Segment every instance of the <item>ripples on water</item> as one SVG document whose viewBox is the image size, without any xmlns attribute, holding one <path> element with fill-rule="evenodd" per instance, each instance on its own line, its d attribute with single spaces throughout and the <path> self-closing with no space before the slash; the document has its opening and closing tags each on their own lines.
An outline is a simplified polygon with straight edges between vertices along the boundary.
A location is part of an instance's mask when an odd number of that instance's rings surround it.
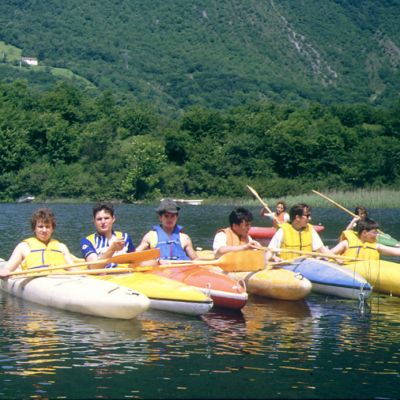
<svg viewBox="0 0 400 400">
<path fill-rule="evenodd" d="M 362 308 L 352 301 L 327 298 L 315 295 L 303 302 L 289 302 L 252 298 L 241 314 L 215 310 L 199 318 L 190 318 L 163 312 L 149 311 L 133 322 L 82 316 L 38 306 L 2 294 L 1 356 L 0 361 L 3 383 L 0 393 L 1 398 L 54 397 L 81 398 L 105 397 L 190 398 L 276 397 L 307 398 L 346 398 L 397 397 L 399 380 L 400 302 L 390 297 L 376 298 Z"/>
<path fill-rule="evenodd" d="M 200 318 L 194 318 L 153 311 L 149 311 L 132 321 L 109 320 L 59 311 L 25 302 L 5 294 L 0 294 L 0 342 L 1 398 L 287 398 L 398 398 L 400 383 L 399 367 L 400 355 L 400 299 L 376 295 L 362 308 L 357 302 L 314 295 L 304 301 L 286 302 L 252 297 L 241 314 L 218 310 L 211 312 Z M 32 211 L 29 207 L 17 209 L 9 205 L 0 217 L 0 225 L 4 240 L 1 254 L 8 252 L 16 242 L 30 233 L 27 221 Z M 74 250 L 74 239 L 88 229 L 84 218 L 90 218 L 90 205 L 78 209 L 60 205 L 55 209 L 59 224 L 57 230 Z M 194 208 L 192 213 L 188 231 L 194 232 L 194 240 L 204 247 L 209 247 L 209 232 L 224 224 L 229 207 L 218 206 L 209 208 L 214 218 L 205 218 L 204 208 Z M 149 225 L 154 222 L 153 207 L 139 208 L 139 213 L 126 206 L 119 212 L 121 228 L 134 227 L 139 230 L 139 216 L 149 214 L 140 229 L 144 233 Z M 326 238 L 335 237 L 336 228 L 329 226 L 326 230 Z M 10 214 L 16 223 L 9 226 Z M 316 217 L 325 216 L 324 212 L 316 213 Z"/>
</svg>

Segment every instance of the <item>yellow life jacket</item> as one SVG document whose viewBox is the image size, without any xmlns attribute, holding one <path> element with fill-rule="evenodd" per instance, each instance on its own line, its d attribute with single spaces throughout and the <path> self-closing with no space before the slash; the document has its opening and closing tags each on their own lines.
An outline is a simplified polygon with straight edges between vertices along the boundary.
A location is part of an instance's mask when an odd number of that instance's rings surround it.
<svg viewBox="0 0 400 400">
<path fill-rule="evenodd" d="M 380 255 L 377 249 L 377 243 L 363 242 L 360 240 L 358 235 L 355 231 L 351 230 L 344 230 L 341 235 L 340 240 L 348 240 L 348 248 L 343 254 L 343 256 L 370 260 L 379 260 Z"/>
<path fill-rule="evenodd" d="M 226 235 L 227 242 L 226 245 L 229 246 L 237 246 L 242 245 L 248 243 L 248 238 L 245 239 L 247 240 L 244 240 L 237 235 L 231 228 L 227 228 L 219 230 L 219 232 L 224 232 Z"/>
<path fill-rule="evenodd" d="M 307 251 L 312 251 L 312 229 L 313 229 L 311 224 L 307 224 L 306 228 L 301 231 L 295 230 L 290 223 L 286 222 L 279 226 L 283 231 L 283 237 L 282 248 L 287 249 Z M 299 255 L 293 253 L 289 253 L 281 252 L 280 257 L 283 259 L 290 260 L 298 257 Z"/>
<path fill-rule="evenodd" d="M 66 264 L 66 261 L 64 255 L 61 250 L 60 242 L 53 239 L 46 245 L 35 237 L 31 237 L 23 241 L 27 243 L 30 249 L 30 253 L 26 257 L 21 265 L 22 269 L 27 269 L 52 265 L 54 266 L 59 265 Z"/>
</svg>

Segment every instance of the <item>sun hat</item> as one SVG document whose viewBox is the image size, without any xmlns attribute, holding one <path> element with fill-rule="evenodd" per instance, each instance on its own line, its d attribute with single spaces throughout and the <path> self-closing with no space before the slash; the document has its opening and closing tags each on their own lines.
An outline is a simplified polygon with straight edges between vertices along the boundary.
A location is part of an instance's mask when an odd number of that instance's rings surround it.
<svg viewBox="0 0 400 400">
<path fill-rule="evenodd" d="M 160 204 L 157 208 L 156 211 L 158 214 L 162 214 L 166 212 L 178 214 L 176 213 L 179 213 L 180 207 L 176 206 L 178 205 L 171 199 L 167 198 L 166 199 L 162 199 Z"/>
</svg>

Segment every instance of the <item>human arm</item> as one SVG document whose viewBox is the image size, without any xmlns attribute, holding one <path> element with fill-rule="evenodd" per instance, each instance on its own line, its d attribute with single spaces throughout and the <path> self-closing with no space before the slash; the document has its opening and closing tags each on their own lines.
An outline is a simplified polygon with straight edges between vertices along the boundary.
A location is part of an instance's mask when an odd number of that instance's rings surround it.
<svg viewBox="0 0 400 400">
<path fill-rule="evenodd" d="M 183 238 L 182 236 L 183 247 L 188 257 L 192 260 L 199 258 L 196 252 L 193 247 L 192 242 L 190 238 L 187 234 L 184 234 L 182 233 Z"/>
<path fill-rule="evenodd" d="M 249 242 L 241 245 L 227 245 L 227 241 L 226 234 L 222 231 L 216 234 L 214 238 L 213 246 L 214 254 L 218 258 L 224 254 L 230 252 L 235 252 L 244 250 L 253 249 L 253 246 L 261 246 L 258 242 L 253 240 L 250 236 Z"/>
<path fill-rule="evenodd" d="M 260 214 L 262 217 L 266 217 L 272 220 L 274 219 L 275 215 L 275 214 L 276 213 L 270 212 L 264 207 L 260 210 Z"/>
<path fill-rule="evenodd" d="M 282 245 L 283 239 L 283 231 L 282 229 L 278 229 L 274 235 L 269 243 L 268 247 L 272 249 L 280 249 Z M 265 260 L 266 262 L 271 261 L 278 262 L 283 260 L 273 252 L 271 250 L 267 250 L 265 254 Z"/>
<path fill-rule="evenodd" d="M 395 247 L 387 246 L 381 244 L 377 244 L 377 249 L 380 254 L 387 256 L 395 256 L 399 257 L 400 255 L 400 249 L 399 247 Z"/>
<path fill-rule="evenodd" d="M 150 236 L 150 232 L 147 232 L 142 239 L 141 243 L 137 246 L 136 251 L 143 251 L 149 249 L 151 246 Z"/>
<path fill-rule="evenodd" d="M 2 278 L 6 277 L 11 273 L 15 271 L 22 263 L 29 252 L 29 247 L 27 243 L 23 242 L 21 242 L 16 246 L 7 263 L 5 267 L 5 268 L 0 270 L 0 278 Z"/>
<path fill-rule="evenodd" d="M 359 216 L 355 216 L 350 222 L 346 228 L 345 230 L 351 230 L 355 227 L 357 223 L 360 219 L 360 217 Z"/>
</svg>

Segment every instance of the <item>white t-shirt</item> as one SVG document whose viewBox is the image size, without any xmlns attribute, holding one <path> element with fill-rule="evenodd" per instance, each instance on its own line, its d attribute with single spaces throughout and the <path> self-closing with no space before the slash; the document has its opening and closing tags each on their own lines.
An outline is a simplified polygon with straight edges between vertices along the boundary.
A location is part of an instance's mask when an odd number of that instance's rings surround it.
<svg viewBox="0 0 400 400">
<path fill-rule="evenodd" d="M 215 235 L 213 243 L 213 250 L 215 254 L 221 247 L 227 246 L 227 237 L 225 232 L 224 231 L 220 231 Z M 253 240 L 248 234 L 249 241 L 253 241 Z"/>
<path fill-rule="evenodd" d="M 279 228 L 272 238 L 268 246 L 268 247 L 273 248 L 280 248 L 282 247 L 283 239 L 283 230 Z M 315 230 L 316 229 L 312 228 L 312 250 L 314 251 L 319 249 L 324 246 L 324 245 L 319 235 Z"/>
</svg>

